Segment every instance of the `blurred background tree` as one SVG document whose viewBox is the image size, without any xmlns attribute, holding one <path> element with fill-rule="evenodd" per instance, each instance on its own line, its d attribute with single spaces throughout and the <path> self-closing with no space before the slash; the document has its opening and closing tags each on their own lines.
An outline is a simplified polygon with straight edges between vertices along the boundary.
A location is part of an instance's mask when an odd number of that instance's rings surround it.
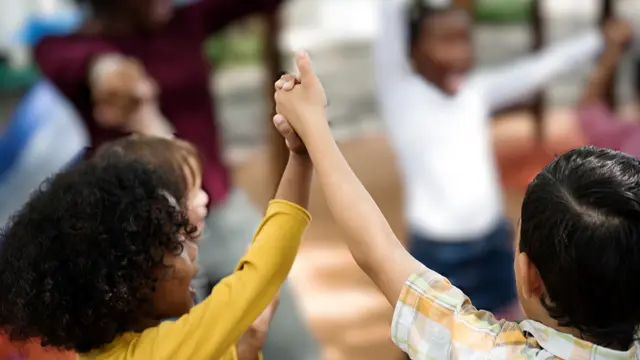
<svg viewBox="0 0 640 360">
<path fill-rule="evenodd" d="M 472 0 L 476 20 L 480 22 L 499 23 L 511 23 L 526 22 L 530 20 L 532 16 L 532 0 Z"/>
<path fill-rule="evenodd" d="M 211 63 L 216 64 L 216 67 L 231 67 L 251 65 L 255 65 L 262 60 L 263 48 L 263 38 L 261 31 L 265 27 L 256 19 L 252 19 L 237 25 L 222 33 L 210 37 L 205 43 L 204 47 L 205 55 Z"/>
</svg>

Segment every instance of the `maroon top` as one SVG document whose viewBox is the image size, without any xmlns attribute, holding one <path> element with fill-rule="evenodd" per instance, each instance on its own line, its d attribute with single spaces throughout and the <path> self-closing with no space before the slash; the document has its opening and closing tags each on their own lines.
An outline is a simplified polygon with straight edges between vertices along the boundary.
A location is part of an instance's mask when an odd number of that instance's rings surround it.
<svg viewBox="0 0 640 360">
<path fill-rule="evenodd" d="M 161 90 L 159 102 L 163 113 L 174 125 L 177 136 L 193 143 L 198 149 L 202 157 L 204 166 L 203 186 L 214 203 L 224 200 L 229 188 L 229 175 L 221 156 L 221 147 L 210 85 L 211 66 L 204 57 L 203 42 L 209 35 L 239 18 L 252 13 L 273 11 L 282 0 L 201 0 L 193 4 L 178 8 L 172 19 L 162 30 L 153 33 L 122 36 L 99 36 L 75 34 L 66 36 L 45 38 L 35 49 L 35 58 L 41 70 L 76 107 L 88 126 L 94 147 L 123 135 L 119 132 L 100 128 L 93 119 L 92 100 L 87 82 L 88 64 L 97 54 L 117 52 L 137 58 L 145 65 L 146 69 L 159 85 Z"/>
<path fill-rule="evenodd" d="M 597 102 L 581 107 L 578 112 L 578 119 L 583 131 L 587 137 L 589 144 L 593 145 L 600 148 L 608 148 L 621 151 L 636 157 L 640 157 L 640 123 L 625 121 L 619 118 L 611 109 L 601 102 Z"/>
</svg>

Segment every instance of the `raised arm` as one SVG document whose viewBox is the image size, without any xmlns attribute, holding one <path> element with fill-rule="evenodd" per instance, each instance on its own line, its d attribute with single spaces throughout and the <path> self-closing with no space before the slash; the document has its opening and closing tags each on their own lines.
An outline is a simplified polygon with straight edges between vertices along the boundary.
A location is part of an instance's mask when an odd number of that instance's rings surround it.
<svg viewBox="0 0 640 360">
<path fill-rule="evenodd" d="M 204 360 L 217 359 L 238 341 L 240 337 L 267 307 L 271 302 L 285 280 L 293 264 L 305 229 L 310 220 L 309 214 L 304 209 L 308 204 L 311 175 L 311 162 L 303 156 L 291 156 L 276 195 L 276 199 L 272 201 L 247 253 L 240 262 L 234 273 L 221 281 L 206 300 L 193 308 L 191 312 L 174 323 L 164 323 L 157 327 L 145 331 L 131 352 L 131 359 L 135 359 L 136 350 L 142 347 L 148 348 L 154 359 L 181 359 Z"/>
<path fill-rule="evenodd" d="M 317 131 L 313 137 L 307 138 L 307 144 L 317 172 L 320 183 L 327 199 L 327 203 L 334 218 L 339 225 L 347 234 L 346 240 L 352 255 L 362 270 L 369 276 L 385 295 L 390 304 L 395 304 L 406 281 L 411 274 L 421 269 L 422 265 L 409 254 L 395 235 L 387 221 L 375 202 L 354 173 L 338 148 L 328 127 L 324 126 Z M 318 113 L 309 113 L 308 122 L 326 122 L 326 118 Z"/>
<path fill-rule="evenodd" d="M 314 165 L 317 176 L 324 191 L 327 203 L 334 218 L 347 235 L 346 241 L 353 256 L 358 264 L 380 289 L 391 304 L 395 307 L 392 326 L 392 340 L 413 359 L 448 359 L 452 353 L 469 352 L 468 344 L 454 341 L 471 335 L 483 354 L 493 347 L 504 322 L 499 322 L 489 313 L 477 311 L 463 293 L 442 276 L 423 266 L 403 248 L 376 204 L 351 169 L 339 150 L 328 127 L 325 111 L 326 100 L 322 86 L 311 70 L 308 57 L 302 53 L 297 60 L 301 76 L 300 83 L 291 90 L 277 84 L 276 99 L 278 112 L 285 116 L 306 145 Z M 521 336 L 515 341 L 525 341 Z M 472 327 L 474 331 L 470 331 L 470 319 Z"/>
<path fill-rule="evenodd" d="M 632 29 L 627 23 L 613 23 L 605 26 L 605 33 L 607 41 L 606 48 L 589 77 L 578 110 L 578 119 L 583 131 L 587 136 L 589 143 L 596 146 L 623 150 L 628 151 L 622 147 L 627 143 L 630 136 L 636 132 L 637 124 L 623 121 L 609 105 L 606 98 L 610 84 L 614 76 L 615 69 L 625 49 L 632 39 Z"/>
<path fill-rule="evenodd" d="M 198 0 L 194 3 L 186 6 L 179 10 L 184 13 L 187 19 L 195 24 L 207 35 L 218 31 L 235 21 L 245 16 L 253 14 L 268 13 L 276 10 L 284 0 Z"/>
<path fill-rule="evenodd" d="M 380 9 L 378 34 L 374 44 L 374 48 L 373 52 L 374 58 L 375 71 L 379 86 L 383 86 L 391 81 L 396 81 L 403 77 L 408 75 L 411 71 L 411 66 L 409 60 L 409 46 L 408 27 L 406 18 L 407 10 L 409 4 L 408 0 L 384 0 L 379 2 Z"/>
<path fill-rule="evenodd" d="M 41 41 L 36 47 L 34 51 L 34 57 L 42 73 L 67 97 L 71 99 L 75 99 L 80 95 L 79 93 L 87 88 L 91 72 L 92 65 L 102 56 L 110 54 L 117 54 L 117 50 L 105 43 L 99 40 L 82 39 L 74 36 L 66 36 L 64 37 L 48 37 Z"/>
<path fill-rule="evenodd" d="M 41 70 L 67 98 L 74 102 L 79 99 L 83 100 L 89 90 L 93 101 L 94 119 L 102 127 L 119 129 L 125 132 L 136 132 L 159 136 L 172 136 L 173 129 L 160 111 L 157 102 L 157 87 L 139 61 L 121 54 L 108 44 L 96 39 L 73 35 L 65 37 L 52 37 L 44 39 L 35 49 L 36 60 Z"/>
<path fill-rule="evenodd" d="M 472 80 L 492 110 L 498 110 L 507 107 L 532 95 L 549 83 L 556 77 L 577 67 L 593 60 L 603 48 L 604 42 L 602 34 L 594 30 L 583 35 L 551 46 L 538 53 L 508 65 L 481 72 Z"/>
<path fill-rule="evenodd" d="M 409 275 L 421 269 L 421 264 L 406 251 L 393 232 L 390 226 L 372 198 L 353 172 L 336 145 L 328 125 L 325 112 L 326 100 L 322 86 L 310 67 L 310 60 L 306 54 L 298 54 L 297 60 L 302 82 L 292 91 L 280 90 L 276 92 L 277 110 L 289 120 L 306 145 L 312 160 L 317 176 L 324 191 L 327 203 L 332 214 L 337 223 L 347 234 L 346 240 L 352 255 L 358 264 L 382 291 L 391 304 L 395 304 L 402 288 Z"/>
<path fill-rule="evenodd" d="M 606 44 L 605 50 L 600 57 L 594 69 L 591 73 L 581 100 L 581 105 L 584 106 L 595 104 L 603 104 L 607 93 L 608 87 L 614 75 L 614 71 L 633 35 L 631 26 L 627 23 L 623 22 L 610 23 L 605 26 Z"/>
</svg>

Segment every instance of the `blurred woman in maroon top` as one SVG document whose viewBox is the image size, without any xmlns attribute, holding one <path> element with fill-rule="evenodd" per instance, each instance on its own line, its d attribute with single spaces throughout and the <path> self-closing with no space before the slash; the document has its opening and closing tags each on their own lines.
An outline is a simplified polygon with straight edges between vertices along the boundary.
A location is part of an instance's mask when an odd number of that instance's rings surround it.
<svg viewBox="0 0 640 360">
<path fill-rule="evenodd" d="M 203 54 L 203 42 L 210 35 L 246 15 L 275 11 L 282 0 L 201 0 L 185 6 L 174 8 L 172 0 L 80 0 L 86 2 L 92 14 L 79 31 L 71 35 L 45 38 L 35 49 L 35 58 L 41 70 L 77 108 L 87 125 L 94 147 L 132 131 L 153 132 L 153 127 L 164 125 L 150 124 L 132 129 L 132 117 L 139 118 L 139 106 L 146 96 L 154 96 L 157 83 L 160 110 L 171 126 L 177 137 L 190 141 L 199 149 L 204 166 L 203 187 L 211 199 L 211 210 L 200 248 L 200 260 L 204 281 L 197 285 L 200 295 L 208 294 L 205 283 L 222 277 L 233 271 L 235 264 L 243 254 L 260 222 L 261 216 L 241 192 L 231 189 L 228 171 L 222 159 L 220 137 L 216 121 L 210 83 L 211 67 Z M 271 326 L 269 339 L 264 349 L 265 359 L 300 360 L 316 358 L 315 344 L 301 322 L 288 289 L 283 289 L 280 308 Z"/>
</svg>

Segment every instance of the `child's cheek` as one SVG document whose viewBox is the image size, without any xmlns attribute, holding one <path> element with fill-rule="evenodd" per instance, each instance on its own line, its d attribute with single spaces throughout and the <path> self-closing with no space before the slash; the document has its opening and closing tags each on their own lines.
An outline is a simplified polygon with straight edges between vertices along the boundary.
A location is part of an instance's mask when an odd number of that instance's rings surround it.
<svg viewBox="0 0 640 360">
<path fill-rule="evenodd" d="M 201 231 L 204 226 L 204 221 L 208 213 L 207 204 L 208 206 L 209 199 L 208 195 L 203 190 L 199 189 L 191 198 L 189 202 L 189 219 L 192 224 L 197 226 Z"/>
</svg>

